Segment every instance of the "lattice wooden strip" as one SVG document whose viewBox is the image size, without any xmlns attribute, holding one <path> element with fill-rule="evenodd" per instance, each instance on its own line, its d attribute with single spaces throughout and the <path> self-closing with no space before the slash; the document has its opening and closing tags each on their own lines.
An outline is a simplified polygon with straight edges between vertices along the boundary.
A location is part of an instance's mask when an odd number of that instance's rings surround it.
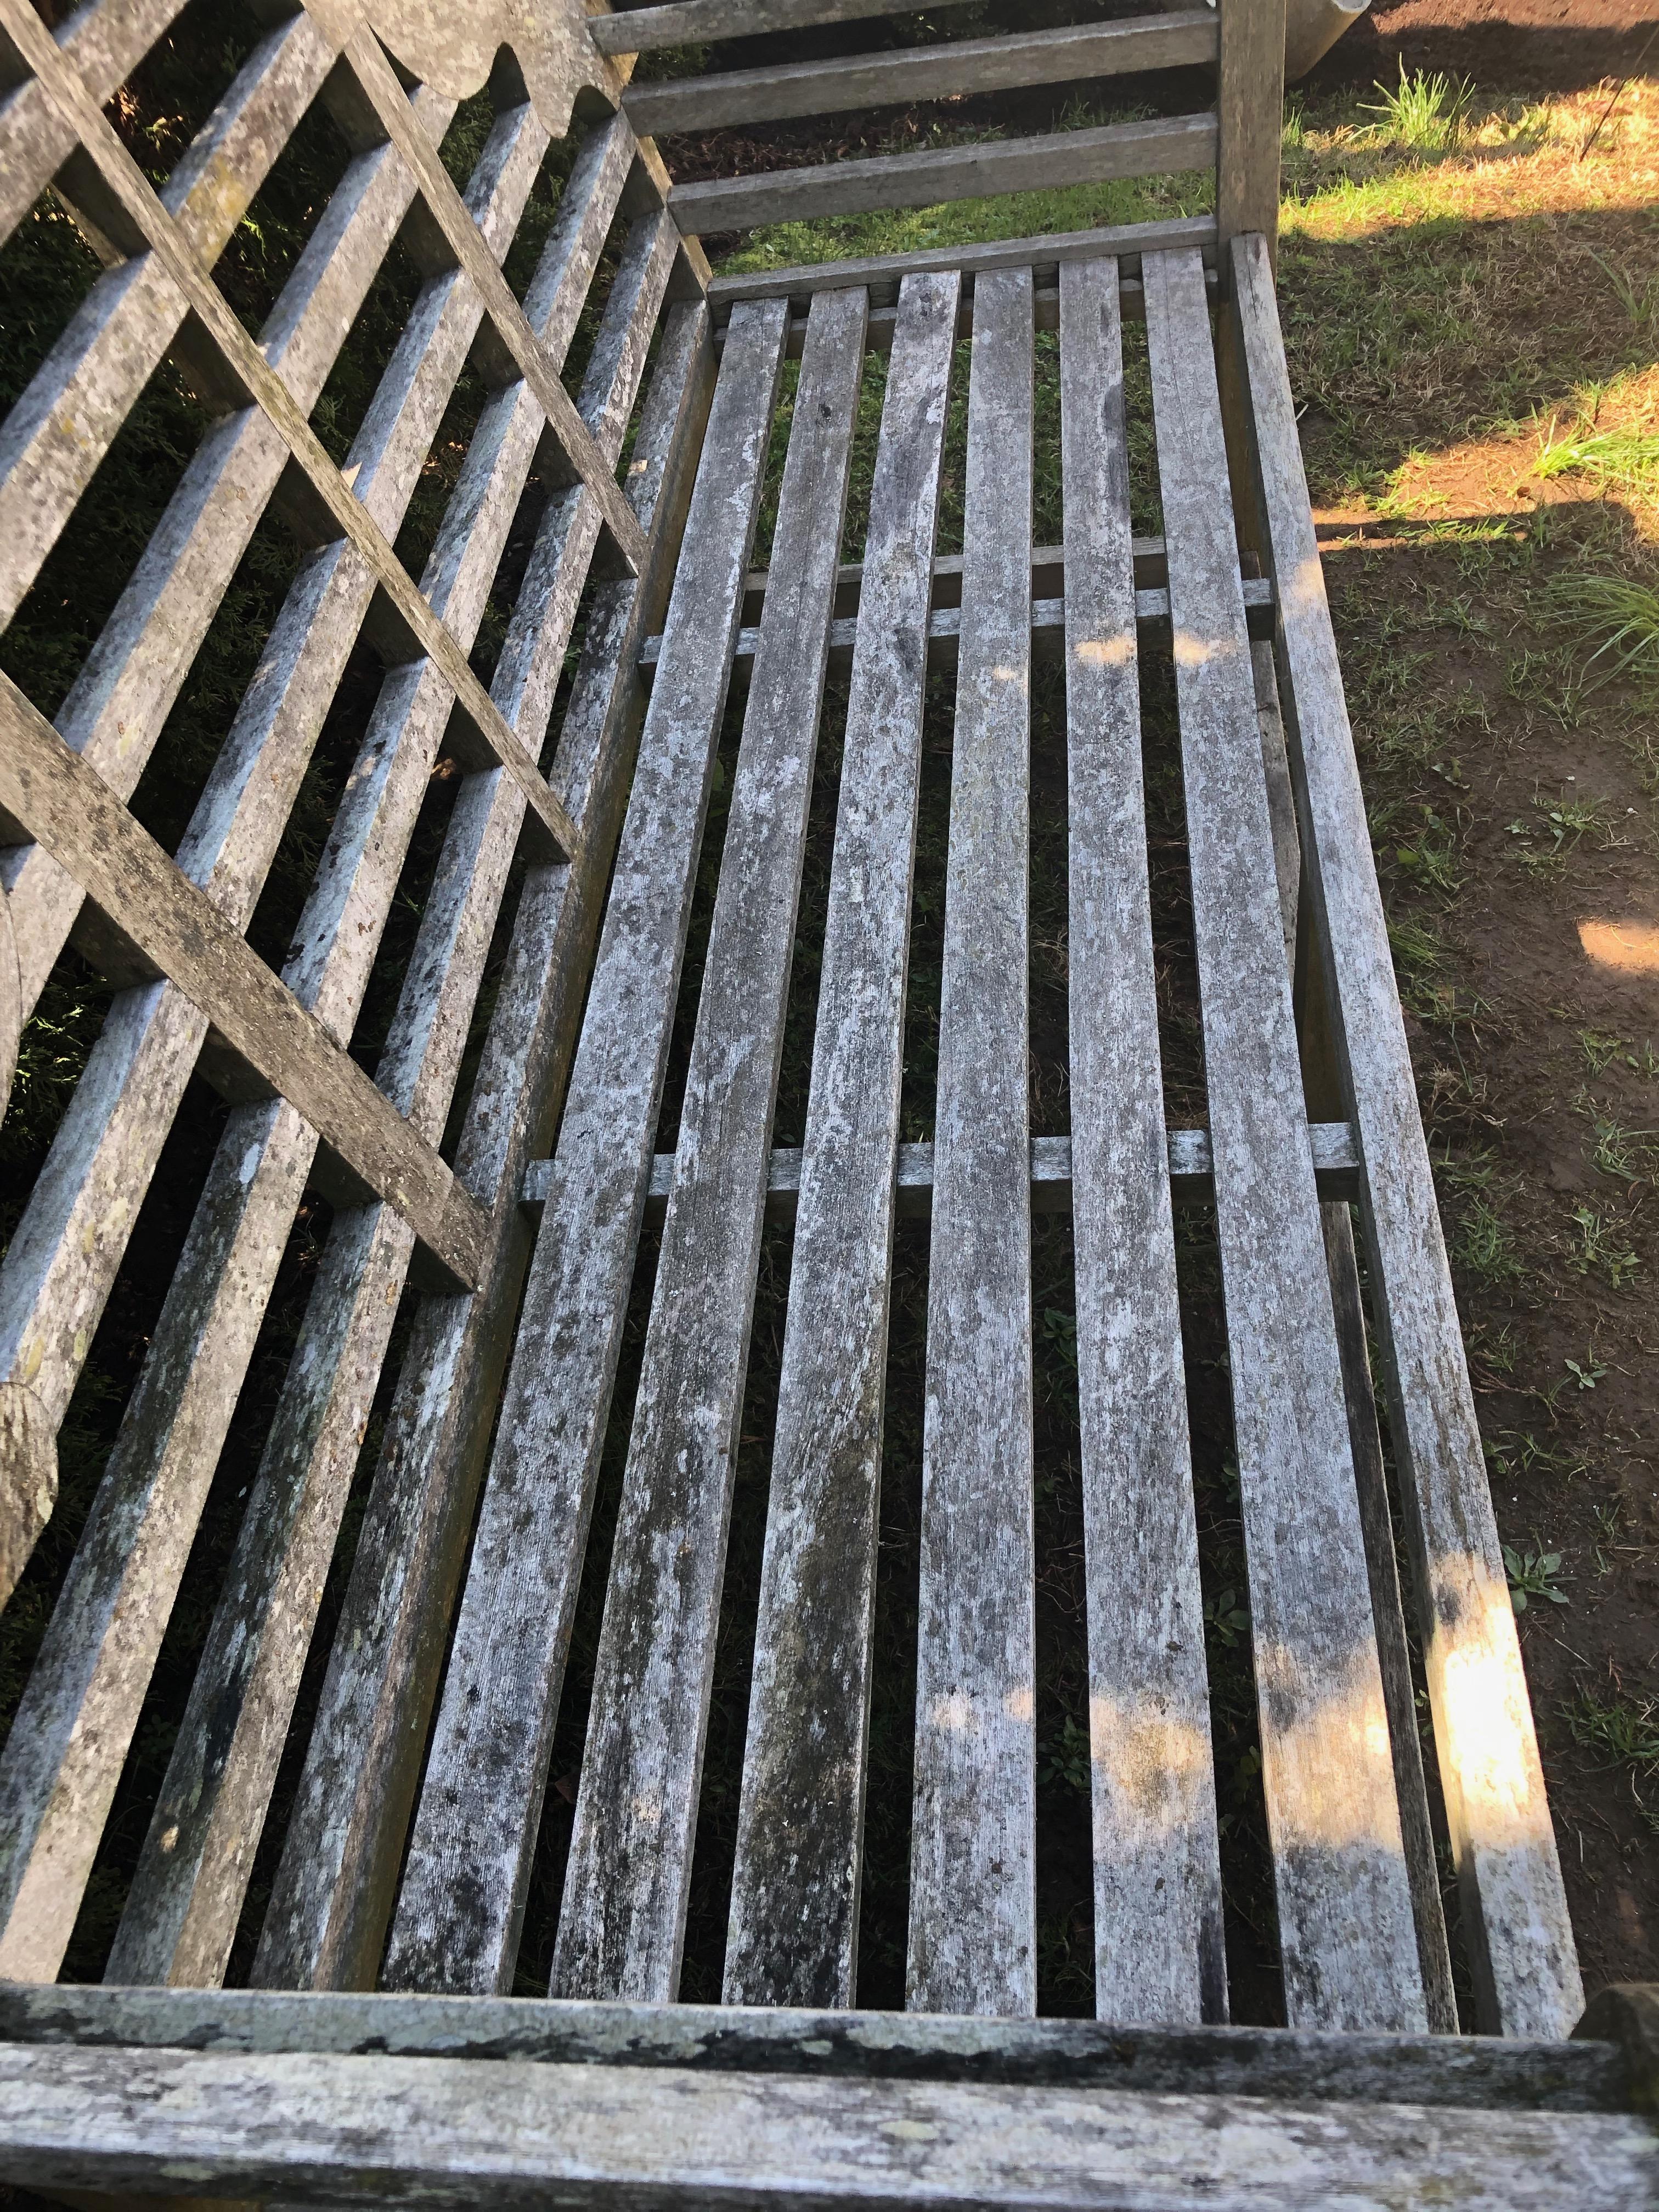
<svg viewBox="0 0 1659 2212">
<path fill-rule="evenodd" d="M 1066 532 L 1071 1152 L 1088 1628 L 1097 2013 L 1106 2019 L 1211 2021 L 1227 2017 L 1219 1863 L 1203 1620 L 1162 1084 L 1144 803 L 1118 264 L 1105 260 L 1067 264 L 1061 271 L 1061 435 Z"/>
<path fill-rule="evenodd" d="M 907 959 L 924 700 L 926 629 L 957 297 L 954 276 L 908 278 L 902 292 L 872 492 L 863 590 L 848 703 L 776 1423 L 725 1985 L 728 2002 L 851 2002 L 855 1980 L 878 1493 Z"/>
</svg>

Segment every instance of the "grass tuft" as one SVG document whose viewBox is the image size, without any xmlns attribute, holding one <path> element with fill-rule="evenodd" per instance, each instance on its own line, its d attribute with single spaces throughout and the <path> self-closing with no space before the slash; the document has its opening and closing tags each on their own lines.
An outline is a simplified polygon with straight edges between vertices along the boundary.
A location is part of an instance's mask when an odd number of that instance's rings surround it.
<svg viewBox="0 0 1659 2212">
<path fill-rule="evenodd" d="M 1605 483 L 1634 489 L 1651 489 L 1659 478 L 1659 434 L 1617 428 L 1583 438 L 1549 439 L 1535 465 L 1535 474 L 1547 479 L 1574 471 L 1591 474 Z"/>
<path fill-rule="evenodd" d="M 1400 60 L 1398 85 L 1391 88 L 1378 82 L 1374 88 L 1382 96 L 1377 103 L 1362 103 L 1362 112 L 1382 118 L 1372 129 L 1375 136 L 1415 150 L 1440 152 L 1457 143 L 1469 118 L 1475 90 L 1470 79 L 1417 70 L 1407 76 L 1403 55 Z"/>
<path fill-rule="evenodd" d="M 1607 575 L 1559 578 L 1550 588 L 1549 598 L 1558 615 L 1578 626 L 1587 642 L 1595 642 L 1590 662 L 1607 659 L 1606 681 L 1624 674 L 1659 678 L 1659 592 L 1630 577 Z"/>
</svg>

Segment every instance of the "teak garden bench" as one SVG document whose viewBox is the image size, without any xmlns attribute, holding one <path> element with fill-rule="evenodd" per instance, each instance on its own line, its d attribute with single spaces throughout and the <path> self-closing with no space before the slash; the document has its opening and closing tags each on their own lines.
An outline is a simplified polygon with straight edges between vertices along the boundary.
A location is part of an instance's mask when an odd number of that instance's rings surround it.
<svg viewBox="0 0 1659 2212">
<path fill-rule="evenodd" d="M 1369 842 L 1277 317 L 1273 261 L 1285 0 L 1201 8 L 627 88 L 639 52 L 883 13 L 882 0 L 690 0 L 589 16 L 573 0 L 271 0 L 265 34 L 158 191 L 108 118 L 181 0 L 90 0 L 50 33 L 28 0 L 0 0 L 9 90 L 0 111 L 4 235 L 53 187 L 106 265 L 0 430 L 0 586 L 16 614 L 154 372 L 170 358 L 210 410 L 199 447 L 53 724 L 1 678 L 7 1075 L 19 1031 L 67 945 L 118 987 L 0 1275 L 0 1592 L 9 1595 L 55 1507 L 54 1442 L 187 1085 L 198 1075 L 231 1103 L 105 1471 L 0 1759 L 0 2172 L 39 2191 L 339 2204 L 1633 2205 L 1653 2201 L 1654 2000 L 1583 2001 Z M 1070 1210 L 1085 1547 L 1096 2021 L 1036 2019 L 1032 1208 Z M 1232 2028 L 1173 1210 L 1213 1208 L 1286 2025 Z M 858 2010 L 858 1917 L 892 1252 L 896 1215 L 931 1215 L 906 2011 Z M 309 1188 L 334 1208 L 100 1986 L 57 1982 L 276 1279 Z M 793 1218 L 721 2006 L 677 2004 L 763 1223 Z M 1214 64 L 1215 111 L 671 185 L 649 137 L 1115 72 Z M 1214 214 L 711 281 L 698 237 L 793 218 L 909 207 L 1058 184 L 1213 167 Z M 642 1223 L 660 1224 L 547 1998 L 512 1998 L 551 1747 Z M 169 854 L 128 807 L 256 526 L 269 507 L 301 533 L 302 557 L 180 845 Z M 1201 1127 L 1167 1127 L 1143 802 L 1141 663 L 1172 662 L 1208 1109 Z M 1035 654 L 1064 665 L 1069 1129 L 1036 1135 L 1027 1098 L 1030 691 Z M 931 672 L 955 668 L 936 1104 L 931 1143 L 899 1145 L 924 697 Z M 324 102 L 353 150 L 256 341 L 214 269 L 301 117 Z M 356 762 L 279 975 L 245 935 L 360 635 L 382 665 Z M 846 689 L 803 1144 L 773 1148 L 775 1096 L 827 671 Z M 394 238 L 422 275 L 402 337 L 339 466 L 312 417 Z M 349 1050 L 417 820 L 441 766 L 455 793 L 373 1080 Z M 659 1148 L 671 1042 L 721 728 L 735 665 L 746 669 L 717 885 L 672 1146 Z M 470 361 L 489 389 L 418 581 L 393 549 L 447 407 Z M 1034 333 L 1056 331 L 1064 544 L 1034 545 Z M 294 1720 L 331 1560 L 368 1433 L 362 1529 L 313 1712 Z M 297 1776 L 246 1987 L 222 1986 L 285 1753 Z M 522 296 L 501 268 L 550 149 L 574 136 L 574 167 Z M 527 485 L 544 493 L 488 687 L 472 663 Z M 842 562 L 867 356 L 886 354 L 861 562 Z M 488 77 L 495 119 L 464 191 L 438 157 L 451 118 Z M 963 553 L 938 554 L 942 453 L 965 399 Z M 1455 1869 L 1468 2029 L 1461 2035 L 1433 1822 Z M 786 378 L 793 388 L 763 571 L 750 565 Z M 1132 534 L 1134 467 L 1156 477 L 1156 537 Z"/>
</svg>

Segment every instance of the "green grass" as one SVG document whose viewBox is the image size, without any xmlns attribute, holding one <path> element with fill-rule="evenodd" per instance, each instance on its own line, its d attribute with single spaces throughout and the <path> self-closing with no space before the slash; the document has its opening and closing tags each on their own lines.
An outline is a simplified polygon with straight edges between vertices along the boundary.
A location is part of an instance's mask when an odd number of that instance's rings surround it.
<svg viewBox="0 0 1659 2212">
<path fill-rule="evenodd" d="M 1362 103 L 1362 111 L 1380 118 L 1373 128 L 1378 136 L 1398 146 L 1424 151 L 1441 151 L 1458 143 L 1469 119 L 1474 100 L 1474 87 L 1469 79 L 1416 70 L 1408 76 L 1403 56 L 1400 57 L 1398 85 L 1389 88 L 1378 82 L 1373 88 L 1382 96 L 1377 103 Z"/>
<path fill-rule="evenodd" d="M 1659 592 L 1632 575 L 1601 574 L 1559 578 L 1551 586 L 1547 602 L 1558 617 L 1573 626 L 1588 648 L 1590 665 L 1605 661 L 1604 678 L 1608 680 L 1625 675 L 1648 679 L 1659 678 Z"/>
<path fill-rule="evenodd" d="M 1539 457 L 1534 473 L 1547 480 L 1571 471 L 1585 472 L 1602 483 L 1644 490 L 1659 483 L 1659 434 L 1626 428 L 1617 428 L 1582 437 L 1571 437 L 1557 441 L 1552 436 Z"/>
</svg>

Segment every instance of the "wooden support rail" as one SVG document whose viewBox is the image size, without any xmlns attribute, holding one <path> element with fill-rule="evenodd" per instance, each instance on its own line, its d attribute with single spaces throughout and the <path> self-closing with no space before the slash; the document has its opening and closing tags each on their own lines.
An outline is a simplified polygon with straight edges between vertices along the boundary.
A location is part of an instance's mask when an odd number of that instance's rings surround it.
<svg viewBox="0 0 1659 2212">
<path fill-rule="evenodd" d="M 1359 1163 L 1348 1123 L 1314 1123 L 1308 1125 L 1316 1179 L 1322 1200 L 1350 1202 L 1358 1198 Z M 1172 1127 L 1166 1132 L 1170 1189 L 1176 1202 L 1191 1207 L 1213 1203 L 1212 1161 L 1208 1130 Z M 1073 1205 L 1073 1139 L 1049 1135 L 1031 1139 L 1030 1199 L 1034 1212 L 1069 1212 Z M 896 1212 L 906 1218 L 931 1218 L 934 1149 L 929 1141 L 898 1145 L 895 1186 Z M 767 1190 L 767 1216 L 776 1222 L 793 1220 L 800 1185 L 802 1154 L 799 1147 L 777 1147 L 771 1152 Z M 646 1199 L 646 1221 L 660 1219 L 674 1176 L 674 1153 L 654 1154 Z M 520 1202 L 538 1216 L 546 1200 L 552 1171 L 550 1160 L 538 1158 L 526 1165 Z"/>
<path fill-rule="evenodd" d="M 868 18 L 900 11 L 893 0 L 670 0 L 670 3 L 594 15 L 588 20 L 589 33 L 602 54 L 623 54 Z M 934 6 L 961 5 L 963 0 L 932 0 Z"/>
<path fill-rule="evenodd" d="M 1218 51 L 1215 13 L 1209 8 L 918 48 L 907 47 L 855 57 L 634 86 L 623 96 L 623 110 L 641 135 L 658 135 L 852 110 L 1212 62 Z"/>
<path fill-rule="evenodd" d="M 683 232 L 698 235 L 892 208 L 899 209 L 1082 183 L 1208 169 L 1215 159 L 1216 125 L 1212 115 L 1199 114 L 783 170 L 675 187 L 670 193 L 669 208 Z"/>
</svg>

